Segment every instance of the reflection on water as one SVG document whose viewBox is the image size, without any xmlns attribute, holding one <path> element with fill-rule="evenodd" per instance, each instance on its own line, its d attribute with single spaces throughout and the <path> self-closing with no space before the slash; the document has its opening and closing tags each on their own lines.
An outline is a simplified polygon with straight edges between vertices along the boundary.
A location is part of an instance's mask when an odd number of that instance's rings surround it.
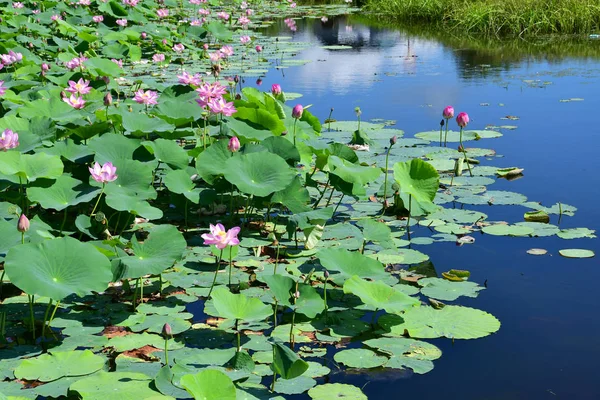
<svg viewBox="0 0 600 400">
<path fill-rule="evenodd" d="M 477 142 L 469 145 L 495 150 L 501 157 L 481 160 L 482 165 L 525 168 L 524 177 L 515 181 L 497 180 L 492 189 L 521 192 L 531 200 L 550 205 L 559 201 L 579 207 L 574 217 L 562 217 L 560 228 L 586 227 L 600 229 L 599 187 L 595 177 L 600 168 L 600 137 L 597 133 L 597 94 L 600 81 L 600 41 L 577 39 L 499 42 L 458 37 L 406 28 L 393 29 L 374 23 L 354 14 L 321 22 L 320 18 L 297 20 L 298 31 L 292 34 L 282 22 L 269 28 L 268 34 L 289 36 L 312 45 L 296 57 L 313 61 L 305 65 L 268 73 L 263 82 L 264 88 L 279 82 L 284 90 L 305 95 L 293 103 L 313 104 L 312 111 L 324 121 L 333 106 L 337 120 L 354 120 L 354 106 L 361 106 L 363 120 L 374 118 L 397 121 L 396 128 L 404 129 L 408 138 L 421 131 L 437 129 L 443 107 L 450 104 L 472 116 L 470 127 L 483 130 L 487 125 L 501 126 L 502 138 Z M 596 360 L 600 358 L 600 319 L 597 314 L 596 282 L 600 281 L 598 259 L 576 260 L 559 257 L 558 250 L 568 248 L 592 249 L 600 256 L 598 240 L 583 239 L 568 241 L 555 237 L 533 238 L 513 238 L 476 235 L 476 244 L 459 247 L 449 243 L 414 247 L 428 253 L 439 272 L 455 268 L 471 270 L 473 282 L 487 282 L 487 289 L 476 299 L 459 300 L 460 304 L 489 311 L 503 322 L 499 333 L 476 341 L 432 340 L 444 353 L 430 374 L 396 374 L 404 379 L 376 379 L 370 375 L 332 374 L 331 382 L 346 382 L 361 386 L 370 399 L 408 398 L 431 399 L 600 399 L 600 383 L 597 379 Z M 522 221 L 525 208 L 517 206 L 484 206 L 473 208 L 487 214 L 492 221 Z M 532 247 L 548 249 L 550 256 L 531 257 L 525 252 Z M 346 44 L 353 49 L 329 50 L 321 47 Z M 576 97 L 584 101 L 564 101 Z"/>
</svg>

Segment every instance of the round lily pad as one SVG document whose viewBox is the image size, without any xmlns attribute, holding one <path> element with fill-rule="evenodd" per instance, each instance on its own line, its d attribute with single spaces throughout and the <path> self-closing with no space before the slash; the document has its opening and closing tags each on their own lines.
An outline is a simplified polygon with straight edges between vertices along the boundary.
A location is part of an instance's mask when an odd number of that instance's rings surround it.
<svg viewBox="0 0 600 400">
<path fill-rule="evenodd" d="M 308 394 L 312 399 L 317 400 L 345 399 L 350 400 L 368 400 L 367 396 L 361 391 L 361 389 L 353 385 L 337 383 L 329 383 L 317 386 L 309 390 Z"/>
<path fill-rule="evenodd" d="M 530 235 L 534 233 L 534 229 L 529 227 L 518 225 L 495 224 L 483 227 L 482 230 L 484 233 L 497 236 L 525 236 Z"/>
<path fill-rule="evenodd" d="M 101 369 L 105 363 L 105 359 L 88 350 L 79 351 L 57 352 L 44 354 L 38 357 L 23 360 L 21 364 L 16 368 L 14 373 L 16 378 L 35 381 L 48 382 L 67 376 L 77 376 L 88 375 Z"/>
<path fill-rule="evenodd" d="M 347 349 L 349 350 L 344 350 L 335 354 L 334 359 L 337 362 L 353 368 L 373 368 L 381 366 L 386 363 L 388 359 L 385 357 L 377 355 L 375 352 L 365 349 Z"/>
<path fill-rule="evenodd" d="M 527 253 L 531 255 L 537 255 L 535 256 L 543 255 L 547 254 L 547 250 L 538 248 L 534 248 L 527 250 Z"/>
<path fill-rule="evenodd" d="M 559 254 L 564 257 L 571 258 L 591 258 L 595 256 L 595 254 L 593 251 L 584 249 L 562 249 L 564 250 L 559 250 Z"/>
</svg>

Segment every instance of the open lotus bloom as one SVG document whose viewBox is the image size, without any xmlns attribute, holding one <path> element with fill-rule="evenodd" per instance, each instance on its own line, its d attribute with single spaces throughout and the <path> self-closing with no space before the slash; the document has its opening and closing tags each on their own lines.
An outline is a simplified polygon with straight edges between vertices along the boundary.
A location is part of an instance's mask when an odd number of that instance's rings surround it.
<svg viewBox="0 0 600 400">
<path fill-rule="evenodd" d="M 100 166 L 100 164 L 96 162 L 93 167 L 88 168 L 94 180 L 101 183 L 112 182 L 116 180 L 118 176 L 116 173 L 116 168 L 111 162 L 107 162 Z"/>
<path fill-rule="evenodd" d="M 233 246 L 239 244 L 239 240 L 237 237 L 240 231 L 240 227 L 234 227 L 226 231 L 222 224 L 218 224 L 214 225 L 210 224 L 210 234 L 202 234 L 201 236 L 204 240 L 204 245 L 216 245 L 217 248 L 221 250 L 229 245 Z"/>
<path fill-rule="evenodd" d="M 9 129 L 7 129 L 1 134 L 0 139 L 0 149 L 6 151 L 6 150 L 16 148 L 19 144 L 19 138 L 18 134 Z"/>
</svg>

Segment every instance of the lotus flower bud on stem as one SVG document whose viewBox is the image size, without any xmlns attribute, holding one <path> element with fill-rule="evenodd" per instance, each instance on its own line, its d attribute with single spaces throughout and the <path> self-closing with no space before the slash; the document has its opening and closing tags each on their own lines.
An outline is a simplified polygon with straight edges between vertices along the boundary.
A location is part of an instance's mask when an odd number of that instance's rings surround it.
<svg viewBox="0 0 600 400">
<path fill-rule="evenodd" d="M 162 335 L 165 337 L 172 336 L 172 330 L 171 326 L 167 323 L 165 323 L 162 329 Z"/>
<path fill-rule="evenodd" d="M 390 139 L 390 146 L 392 146 L 397 143 L 397 136 L 395 135 L 391 138 Z"/>
<path fill-rule="evenodd" d="M 445 107 L 442 114 L 444 119 L 452 119 L 454 116 L 454 109 L 452 106 L 449 106 Z"/>
<path fill-rule="evenodd" d="M 445 125 L 445 121 L 443 118 L 440 122 L 440 126 L 443 127 Z"/>
<path fill-rule="evenodd" d="M 17 230 L 22 233 L 24 233 L 28 231 L 30 227 L 30 222 L 29 220 L 25 214 L 21 214 L 20 218 L 19 218 L 17 226 Z"/>
<path fill-rule="evenodd" d="M 282 92 L 281 86 L 278 84 L 273 84 L 271 88 L 271 91 L 274 96 L 281 94 Z"/>
<path fill-rule="evenodd" d="M 230 139 L 227 147 L 229 151 L 234 152 L 235 152 L 239 151 L 240 147 L 240 143 L 238 138 L 234 136 Z"/>
<path fill-rule="evenodd" d="M 293 296 L 295 299 L 299 299 L 300 297 L 300 293 L 301 292 L 297 291 L 293 294 Z"/>
<path fill-rule="evenodd" d="M 112 94 L 108 93 L 104 96 L 104 105 L 107 107 L 111 106 L 113 102 Z"/>
<path fill-rule="evenodd" d="M 302 117 L 303 111 L 303 106 L 300 104 L 298 104 L 293 108 L 292 113 L 292 117 L 296 119 L 300 119 Z"/>
</svg>

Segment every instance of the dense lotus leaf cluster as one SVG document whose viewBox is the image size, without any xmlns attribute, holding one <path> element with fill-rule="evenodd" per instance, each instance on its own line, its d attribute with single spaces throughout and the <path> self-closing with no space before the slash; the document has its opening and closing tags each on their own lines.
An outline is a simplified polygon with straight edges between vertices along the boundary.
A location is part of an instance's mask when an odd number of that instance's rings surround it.
<svg viewBox="0 0 600 400">
<path fill-rule="evenodd" d="M 224 5 L 217 1 L 80 0 L 76 2 L 0 2 L 0 186 L 0 257 L 2 262 L 0 284 L 0 398 L 114 398 L 115 390 L 120 398 L 209 399 L 274 398 L 303 393 L 315 399 L 339 397 L 367 398 L 358 386 L 325 382 L 334 361 L 345 368 L 387 368 L 424 374 L 432 370 L 442 351 L 422 339 L 446 337 L 453 340 L 482 338 L 499 330 L 500 322 L 488 312 L 459 305 L 460 297 L 476 297 L 486 288 L 468 280 L 470 273 L 450 266 L 438 275 L 427 254 L 410 247 L 448 241 L 463 245 L 474 243 L 473 233 L 528 237 L 556 235 L 565 239 L 591 238 L 595 232 L 586 228 L 564 228 L 530 219 L 511 223 L 487 221 L 486 213 L 457 206 L 518 205 L 535 212 L 535 218 L 573 215 L 577 208 L 560 203 L 547 208 L 515 192 L 486 189 L 498 179 L 521 178 L 523 168 L 479 164 L 496 156 L 492 149 L 466 147 L 463 142 L 500 137 L 499 131 L 469 129 L 466 113 L 458 114 L 459 131 L 451 131 L 454 110 L 444 109 L 445 130 L 420 132 L 410 139 L 384 121 L 356 121 L 320 121 L 309 107 L 277 83 L 263 91 L 243 84 L 275 67 L 283 69 L 308 62 L 291 57 L 310 44 L 291 40 L 299 17 L 319 18 L 323 22 L 354 10 L 349 4 L 314 7 L 287 2 L 237 2 Z M 566 248 L 559 253 L 566 257 L 592 257 L 592 251 Z M 270 36 L 261 29 L 279 23 L 290 35 Z M 330 51 L 345 51 L 349 46 L 324 46 Z M 349 343 L 364 335 L 370 339 L 356 345 Z"/>
</svg>

